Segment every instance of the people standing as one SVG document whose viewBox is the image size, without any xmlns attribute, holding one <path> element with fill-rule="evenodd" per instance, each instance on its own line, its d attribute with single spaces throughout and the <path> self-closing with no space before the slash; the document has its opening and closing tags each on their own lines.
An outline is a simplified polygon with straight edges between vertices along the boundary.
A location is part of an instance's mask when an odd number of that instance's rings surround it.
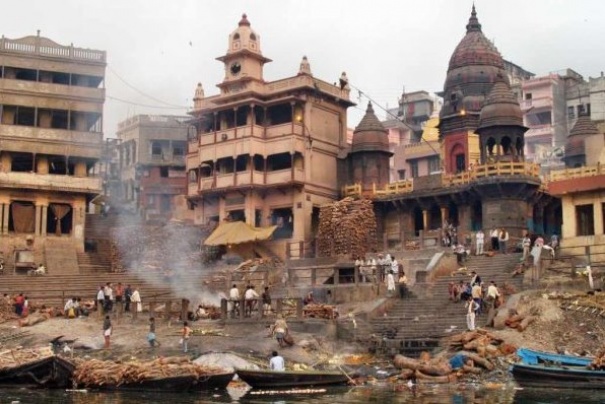
<svg viewBox="0 0 605 404">
<path fill-rule="evenodd" d="M 135 287 L 130 299 L 133 304 L 134 304 L 133 311 L 133 320 L 136 320 L 139 312 L 142 312 L 142 303 L 140 294 L 138 290 L 139 289 Z"/>
<path fill-rule="evenodd" d="M 397 260 L 393 254 L 391 264 L 391 270 L 395 278 L 398 278 L 399 268 L 399 264 Z"/>
<path fill-rule="evenodd" d="M 476 283 L 472 288 L 471 293 L 473 299 L 477 304 L 477 308 L 476 313 L 477 315 L 481 314 L 481 309 L 483 302 L 482 300 L 483 294 L 482 286 L 480 284 Z"/>
<path fill-rule="evenodd" d="M 281 314 L 278 314 L 277 317 L 276 321 L 273 327 L 273 330 L 275 334 L 276 339 L 280 347 L 284 347 L 286 345 L 284 341 L 284 337 L 288 332 L 288 326 L 285 320 Z"/>
<path fill-rule="evenodd" d="M 20 317 L 23 313 L 23 309 L 25 301 L 25 299 L 23 293 L 21 293 L 14 298 L 15 314 Z"/>
<path fill-rule="evenodd" d="M 392 296 L 395 292 L 395 281 L 394 276 L 392 270 L 389 270 L 387 277 L 386 284 L 387 282 L 387 296 Z"/>
<path fill-rule="evenodd" d="M 485 236 L 484 232 L 480 229 L 479 229 L 475 236 L 476 242 L 476 256 L 483 255 L 484 251 L 484 244 Z"/>
<path fill-rule="evenodd" d="M 147 340 L 150 346 L 150 347 L 154 348 L 156 345 L 158 346 L 162 345 L 157 341 L 156 332 L 156 325 L 154 317 L 150 317 L 149 320 L 149 332 L 147 336 Z"/>
<path fill-rule="evenodd" d="M 118 312 L 119 313 L 121 314 L 124 310 L 124 299 L 123 301 L 124 295 L 124 290 L 123 286 L 121 282 L 119 282 L 116 287 L 115 290 L 115 300 Z"/>
<path fill-rule="evenodd" d="M 380 282 L 384 282 L 386 276 L 385 261 L 382 254 L 378 254 L 377 264 L 378 276 L 378 281 Z"/>
<path fill-rule="evenodd" d="M 236 284 L 233 284 L 233 285 L 229 292 L 229 298 L 231 306 L 230 311 L 233 317 L 235 313 L 237 309 L 239 315 L 239 310 L 240 298 L 241 300 L 239 289 L 238 289 Z"/>
<path fill-rule="evenodd" d="M 277 351 L 273 351 L 272 354 L 272 358 L 270 359 L 269 366 L 271 370 L 278 371 L 285 371 L 285 362 L 283 357 L 279 355 Z"/>
<path fill-rule="evenodd" d="M 471 274 L 471 280 L 470 285 L 473 286 L 476 284 L 480 284 L 479 285 L 482 283 L 482 279 L 481 278 L 476 272 L 477 271 L 472 271 Z"/>
<path fill-rule="evenodd" d="M 398 281 L 399 287 L 399 291 L 400 299 L 402 299 L 406 298 L 408 293 L 407 287 L 407 283 L 408 281 L 404 271 L 402 273 Z"/>
<path fill-rule="evenodd" d="M 126 312 L 130 312 L 131 298 L 133 291 L 131 287 L 131 285 L 127 285 L 126 289 L 124 291 L 124 296 L 125 304 L 124 311 Z"/>
<path fill-rule="evenodd" d="M 263 316 L 268 316 L 271 312 L 271 297 L 268 286 L 264 287 L 264 291 L 261 296 L 263 305 Z"/>
<path fill-rule="evenodd" d="M 182 333 L 182 342 L 183 352 L 186 353 L 188 352 L 188 341 L 190 337 L 192 330 L 189 326 L 187 321 L 186 320 L 183 324 Z"/>
<path fill-rule="evenodd" d="M 244 315 L 248 317 L 252 317 L 252 313 L 256 306 L 257 301 L 259 297 L 258 293 L 255 291 L 254 286 L 250 285 L 248 285 L 244 296 L 245 300 L 245 311 Z"/>
<path fill-rule="evenodd" d="M 499 232 L 498 230 L 495 226 L 490 232 L 491 246 L 492 251 L 496 252 L 499 248 Z"/>
<path fill-rule="evenodd" d="M 111 282 L 107 282 L 106 286 L 104 287 L 105 305 L 105 313 L 111 313 L 113 309 L 114 298 L 112 285 Z"/>
<path fill-rule="evenodd" d="M 523 254 L 522 258 L 522 262 L 525 263 L 530 255 L 531 239 L 527 233 L 523 238 L 522 241 Z"/>
<path fill-rule="evenodd" d="M 112 332 L 112 325 L 111 320 L 109 315 L 106 315 L 103 324 L 103 334 L 105 343 L 104 344 L 104 348 L 107 349 L 110 347 L 110 339 Z"/>
<path fill-rule="evenodd" d="M 105 299 L 104 289 L 102 285 L 100 285 L 97 292 L 96 299 L 97 310 L 100 316 L 104 315 Z"/>
<path fill-rule="evenodd" d="M 499 241 L 498 239 L 500 251 L 503 254 L 507 254 L 507 243 L 509 239 L 509 235 L 508 231 L 505 230 L 507 229 L 502 228 L 499 234 Z"/>
<path fill-rule="evenodd" d="M 467 311 L 466 315 L 467 325 L 468 330 L 471 331 L 475 330 L 475 314 L 478 309 L 478 304 L 474 301 L 472 297 L 469 297 L 466 304 Z"/>
</svg>

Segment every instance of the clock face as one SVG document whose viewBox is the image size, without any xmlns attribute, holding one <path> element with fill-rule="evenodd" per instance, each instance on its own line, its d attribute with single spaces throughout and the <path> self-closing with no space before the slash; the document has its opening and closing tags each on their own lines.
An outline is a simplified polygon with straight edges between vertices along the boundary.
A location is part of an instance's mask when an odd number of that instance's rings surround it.
<svg viewBox="0 0 605 404">
<path fill-rule="evenodd" d="M 236 75 L 240 73 L 241 69 L 241 65 L 239 62 L 235 62 L 231 64 L 230 69 L 231 73 L 234 75 Z"/>
</svg>

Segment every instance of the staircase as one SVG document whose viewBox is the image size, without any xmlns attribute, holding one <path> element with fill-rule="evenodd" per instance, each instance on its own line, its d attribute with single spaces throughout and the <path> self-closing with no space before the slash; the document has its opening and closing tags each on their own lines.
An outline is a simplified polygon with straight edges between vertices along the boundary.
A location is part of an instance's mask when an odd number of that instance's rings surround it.
<svg viewBox="0 0 605 404">
<path fill-rule="evenodd" d="M 466 330 L 466 310 L 463 302 L 454 303 L 449 300 L 448 287 L 449 282 L 470 281 L 470 271 L 475 270 L 481 277 L 484 284 L 488 285 L 490 281 L 494 281 L 501 291 L 513 288 L 513 293 L 522 289 L 522 277 L 513 278 L 511 274 L 521 258 L 521 254 L 508 254 L 491 257 L 471 257 L 467 263 L 468 273 L 458 275 L 441 277 L 431 283 L 418 283 L 412 289 L 414 297 L 406 299 L 393 298 L 391 307 L 385 317 L 379 317 L 371 320 L 373 334 L 383 337 L 386 348 L 412 355 L 436 346 L 438 339 L 451 332 L 457 332 Z M 477 317 L 476 322 L 478 326 L 484 325 L 487 315 L 485 313 Z"/>
<path fill-rule="evenodd" d="M 111 272 L 111 261 L 110 242 L 107 240 L 96 240 L 95 245 L 97 249 L 93 252 L 77 252 L 77 258 L 80 274 L 102 274 Z"/>
<path fill-rule="evenodd" d="M 79 269 L 76 249 L 73 244 L 73 241 L 69 238 L 56 238 L 48 237 L 45 243 L 44 249 L 47 272 L 52 275 L 70 275 L 79 274 Z"/>
</svg>

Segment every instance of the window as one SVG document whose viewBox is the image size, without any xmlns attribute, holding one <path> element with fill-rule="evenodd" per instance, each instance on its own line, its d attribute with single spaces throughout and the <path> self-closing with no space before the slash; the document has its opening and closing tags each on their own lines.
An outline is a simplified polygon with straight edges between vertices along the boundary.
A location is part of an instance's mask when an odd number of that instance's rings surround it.
<svg viewBox="0 0 605 404">
<path fill-rule="evenodd" d="M 403 180 L 405 179 L 406 171 L 405 169 L 400 169 L 402 170 L 398 170 L 399 180 Z"/>
<path fill-rule="evenodd" d="M 568 112 L 568 117 L 569 119 L 573 119 L 575 118 L 575 114 L 574 107 L 572 106 L 570 106 L 567 108 Z"/>
<path fill-rule="evenodd" d="M 160 167 L 160 176 L 163 178 L 167 178 L 169 175 L 169 168 L 167 167 Z"/>
<path fill-rule="evenodd" d="M 151 149 L 151 154 L 154 156 L 159 156 L 162 154 L 162 150 L 161 143 L 157 142 L 152 142 Z"/>
<path fill-rule="evenodd" d="M 579 116 L 585 113 L 585 106 L 581 104 L 577 106 L 577 115 Z"/>
<path fill-rule="evenodd" d="M 175 145 L 173 148 L 173 156 L 176 157 L 180 157 L 184 156 L 185 152 L 184 146 L 180 145 Z"/>
<path fill-rule="evenodd" d="M 417 178 L 419 175 L 418 167 L 418 163 L 417 161 L 414 161 L 410 162 L 410 167 L 411 177 L 413 178 Z"/>
<path fill-rule="evenodd" d="M 439 157 L 431 157 L 428 159 L 429 173 L 435 173 L 440 171 L 440 161 Z"/>
<path fill-rule="evenodd" d="M 526 93 L 525 96 L 525 100 L 531 100 L 532 98 L 532 93 Z"/>
<path fill-rule="evenodd" d="M 585 236 L 594 235 L 594 219 L 593 204 L 589 204 L 585 205 L 576 205 L 576 236 Z"/>
</svg>

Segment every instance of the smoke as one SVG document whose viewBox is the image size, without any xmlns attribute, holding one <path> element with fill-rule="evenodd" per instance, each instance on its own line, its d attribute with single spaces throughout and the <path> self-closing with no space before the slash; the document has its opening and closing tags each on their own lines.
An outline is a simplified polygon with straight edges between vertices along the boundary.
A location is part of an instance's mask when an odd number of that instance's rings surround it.
<svg viewBox="0 0 605 404">
<path fill-rule="evenodd" d="M 200 227 L 173 220 L 164 225 L 147 225 L 138 215 L 121 212 L 116 214 L 116 224 L 112 230 L 112 238 L 116 245 L 121 263 L 124 270 L 134 274 L 147 284 L 163 288 L 169 286 L 173 295 L 179 298 L 187 298 L 195 308 L 198 304 L 220 306 L 220 296 L 202 285 L 201 279 L 208 274 L 208 269 L 202 263 L 200 247 L 201 240 L 207 235 Z M 144 287 L 141 293 L 145 300 Z"/>
</svg>

